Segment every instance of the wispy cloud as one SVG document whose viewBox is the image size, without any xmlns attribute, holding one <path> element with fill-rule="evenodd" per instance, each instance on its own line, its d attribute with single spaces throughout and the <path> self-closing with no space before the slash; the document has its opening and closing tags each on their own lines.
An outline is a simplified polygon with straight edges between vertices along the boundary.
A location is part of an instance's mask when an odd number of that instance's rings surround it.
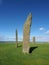
<svg viewBox="0 0 49 65">
<path fill-rule="evenodd" d="M 15 36 L 11 37 L 0 36 L 0 41 L 16 41 L 16 37 Z M 40 42 L 45 41 L 43 42 L 47 41 L 48 42 L 49 41 L 49 37 L 43 36 L 35 36 L 36 41 L 42 41 Z M 22 37 L 18 37 L 18 41 L 23 41 L 23 37 L 21 36 Z M 30 41 L 33 41 L 33 37 L 30 37 Z"/>
<path fill-rule="evenodd" d="M 0 36 L 0 41 L 11 41 L 15 40 L 15 37 L 10 37 Z"/>
<path fill-rule="evenodd" d="M 44 33 L 49 34 L 49 30 Z"/>
<path fill-rule="evenodd" d="M 0 36 L 0 41 L 4 41 L 5 40 L 5 36 Z"/>
<path fill-rule="evenodd" d="M 16 41 L 16 37 L 15 36 L 11 37 L 13 36 L 6 37 L 4 36 L 0 36 L 0 41 Z M 22 35 L 21 37 L 18 37 L 18 41 L 22 41 L 23 39 Z"/>
<path fill-rule="evenodd" d="M 36 39 L 36 41 L 44 41 L 48 42 L 49 41 L 49 37 L 43 36 L 37 36 Z"/>
<path fill-rule="evenodd" d="M 40 27 L 39 30 L 41 30 L 41 31 L 46 29 L 44 27 Z"/>
<path fill-rule="evenodd" d="M 49 37 L 43 36 L 35 36 L 36 41 L 47 42 L 49 41 Z M 31 37 L 30 40 L 33 41 L 33 37 Z"/>
<path fill-rule="evenodd" d="M 14 37 L 6 37 L 6 40 L 9 41 L 15 41 L 17 39 Z"/>
</svg>

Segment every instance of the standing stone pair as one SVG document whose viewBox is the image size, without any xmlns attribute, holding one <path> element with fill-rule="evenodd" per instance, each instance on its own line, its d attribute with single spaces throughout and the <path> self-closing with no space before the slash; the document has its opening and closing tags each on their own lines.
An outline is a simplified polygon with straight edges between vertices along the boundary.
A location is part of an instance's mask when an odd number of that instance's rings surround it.
<svg viewBox="0 0 49 65">
<path fill-rule="evenodd" d="M 29 15 L 26 20 L 23 28 L 23 53 L 29 53 L 29 48 L 30 36 L 30 30 L 32 22 L 32 14 L 30 12 Z M 18 31 L 16 29 L 16 38 L 17 48 L 18 46 Z"/>
</svg>

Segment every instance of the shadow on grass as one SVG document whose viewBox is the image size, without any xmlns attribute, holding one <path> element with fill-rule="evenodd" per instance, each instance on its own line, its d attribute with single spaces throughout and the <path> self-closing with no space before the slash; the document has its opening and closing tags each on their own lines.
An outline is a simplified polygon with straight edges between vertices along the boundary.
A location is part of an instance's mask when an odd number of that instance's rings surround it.
<svg viewBox="0 0 49 65">
<path fill-rule="evenodd" d="M 38 49 L 37 45 L 36 47 L 30 47 L 29 52 L 29 53 L 33 53 L 31 52 L 34 51 L 37 47 Z"/>
</svg>

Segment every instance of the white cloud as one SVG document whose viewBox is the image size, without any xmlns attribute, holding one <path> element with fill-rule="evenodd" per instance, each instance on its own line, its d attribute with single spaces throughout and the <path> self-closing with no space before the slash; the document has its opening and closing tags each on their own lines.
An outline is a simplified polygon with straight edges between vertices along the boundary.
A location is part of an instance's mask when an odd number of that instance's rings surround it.
<svg viewBox="0 0 49 65">
<path fill-rule="evenodd" d="M 44 27 L 40 27 L 39 30 L 44 30 Z"/>
<path fill-rule="evenodd" d="M 44 33 L 49 34 L 49 30 Z"/>
</svg>

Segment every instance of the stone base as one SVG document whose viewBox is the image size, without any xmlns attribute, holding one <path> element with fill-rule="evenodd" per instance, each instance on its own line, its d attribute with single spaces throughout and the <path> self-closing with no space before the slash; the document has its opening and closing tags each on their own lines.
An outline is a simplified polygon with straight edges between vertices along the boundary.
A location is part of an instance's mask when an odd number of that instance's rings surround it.
<svg viewBox="0 0 49 65">
<path fill-rule="evenodd" d="M 29 51 L 29 46 L 27 49 L 23 49 L 23 53 L 25 54 L 26 52 L 28 55 Z"/>
</svg>

